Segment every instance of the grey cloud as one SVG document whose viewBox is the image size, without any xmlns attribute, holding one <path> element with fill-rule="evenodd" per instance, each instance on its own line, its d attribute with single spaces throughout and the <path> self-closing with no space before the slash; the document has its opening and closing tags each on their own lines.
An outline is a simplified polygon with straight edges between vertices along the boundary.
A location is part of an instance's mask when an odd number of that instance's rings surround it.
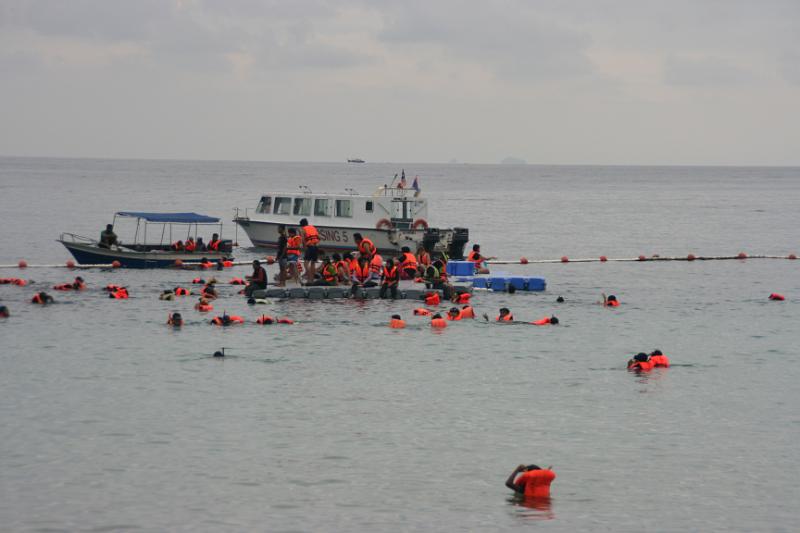
<svg viewBox="0 0 800 533">
<path fill-rule="evenodd" d="M 698 59 L 677 57 L 671 56 L 664 63 L 664 82 L 670 85 L 701 86 L 732 86 L 741 85 L 753 81 L 755 78 L 751 72 L 735 66 L 720 58 L 708 57 Z"/>
<path fill-rule="evenodd" d="M 780 70 L 783 78 L 791 84 L 800 86 L 800 53 L 792 52 L 785 52 L 780 59 Z"/>
</svg>

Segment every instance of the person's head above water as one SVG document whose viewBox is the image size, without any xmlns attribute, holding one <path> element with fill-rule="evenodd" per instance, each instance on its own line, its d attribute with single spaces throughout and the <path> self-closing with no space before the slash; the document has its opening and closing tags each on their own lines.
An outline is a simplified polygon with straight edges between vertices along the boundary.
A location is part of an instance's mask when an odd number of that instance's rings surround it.
<svg viewBox="0 0 800 533">
<path fill-rule="evenodd" d="M 302 227 L 304 227 L 308 225 L 308 221 L 306 218 L 302 218 L 299 222 L 299 225 Z"/>
<path fill-rule="evenodd" d="M 633 360 L 639 362 L 645 362 L 649 360 L 649 356 L 645 353 L 641 352 L 639 353 L 633 357 Z"/>
<path fill-rule="evenodd" d="M 399 314 L 395 314 L 391 316 L 391 318 L 397 320 L 401 320 L 401 316 Z"/>
<path fill-rule="evenodd" d="M 257 260 L 253 260 L 252 265 L 256 268 L 260 266 L 260 261 L 256 259 Z"/>
<path fill-rule="evenodd" d="M 559 319 L 557 317 L 553 315 L 550 319 L 550 324 L 555 325 L 556 325 L 559 323 Z"/>
<path fill-rule="evenodd" d="M 456 307 L 452 307 L 448 312 L 448 315 L 455 316 L 456 316 L 460 314 L 460 310 Z"/>
<path fill-rule="evenodd" d="M 480 250 L 480 245 L 478 244 L 474 244 L 472 248 L 473 251 L 475 252 L 479 252 Z"/>
<path fill-rule="evenodd" d="M 442 318 L 441 314 L 437 313 L 431 317 L 432 321 L 434 319 L 442 319 Z"/>
<path fill-rule="evenodd" d="M 559 296 L 556 300 L 557 303 L 562 303 L 566 300 L 561 296 Z"/>
<path fill-rule="evenodd" d="M 616 301 L 617 299 L 618 298 L 614 295 L 609 295 L 607 298 L 608 301 Z"/>
<path fill-rule="evenodd" d="M 663 355 L 662 351 L 658 349 L 654 349 L 656 350 L 652 351 L 650 355 L 653 356 L 658 356 Z"/>
<path fill-rule="evenodd" d="M 507 308 L 502 308 L 499 310 L 500 316 L 505 316 L 509 314 L 510 314 L 510 310 Z"/>
</svg>

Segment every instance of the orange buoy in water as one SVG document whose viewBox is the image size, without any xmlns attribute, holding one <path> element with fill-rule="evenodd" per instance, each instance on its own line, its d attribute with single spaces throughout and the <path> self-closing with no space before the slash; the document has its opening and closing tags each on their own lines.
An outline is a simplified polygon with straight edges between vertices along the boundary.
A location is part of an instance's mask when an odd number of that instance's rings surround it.
<svg viewBox="0 0 800 533">
<path fill-rule="evenodd" d="M 177 268 L 178 268 L 182 267 L 183 263 L 184 262 L 180 259 L 176 259 L 174 262 L 174 266 Z"/>
<path fill-rule="evenodd" d="M 275 262 L 275 258 L 272 256 L 267 256 L 266 259 L 267 264 L 270 265 L 274 264 Z"/>
<path fill-rule="evenodd" d="M 782 295 L 778 293 L 771 293 L 769 297 L 770 300 L 783 301 L 785 300 L 785 296 Z"/>
<path fill-rule="evenodd" d="M 793 260 L 796 260 L 797 258 L 798 257 L 794 254 L 788 254 L 790 255 L 786 258 Z"/>
<path fill-rule="evenodd" d="M 121 263 L 117 260 L 114 260 L 112 263 L 112 267 L 115 268 L 119 268 L 121 267 Z"/>
<path fill-rule="evenodd" d="M 75 265 L 74 261 L 70 260 L 69 259 L 66 263 L 66 267 L 72 269 L 76 266 Z"/>
<path fill-rule="evenodd" d="M 569 258 L 566 256 L 562 256 L 560 260 L 561 260 L 562 263 L 566 263 L 569 262 Z"/>
<path fill-rule="evenodd" d="M 528 264 L 529 261 L 528 260 L 526 257 L 521 257 L 520 260 L 520 264 Z"/>
<path fill-rule="evenodd" d="M 738 259 L 745 259 L 748 257 L 746 253 L 744 252 L 740 252 L 737 256 Z"/>
<path fill-rule="evenodd" d="M 697 258 L 692 254 L 688 254 L 687 256 L 687 260 L 689 261 L 693 261 Z"/>
<path fill-rule="evenodd" d="M 24 260 L 20 260 L 18 264 L 18 266 L 20 269 L 24 269 L 25 268 L 28 266 L 26 261 Z"/>
<path fill-rule="evenodd" d="M 601 255 L 603 256 L 600 256 L 599 260 L 602 262 L 606 262 L 608 260 L 606 256 L 605 255 Z"/>
</svg>

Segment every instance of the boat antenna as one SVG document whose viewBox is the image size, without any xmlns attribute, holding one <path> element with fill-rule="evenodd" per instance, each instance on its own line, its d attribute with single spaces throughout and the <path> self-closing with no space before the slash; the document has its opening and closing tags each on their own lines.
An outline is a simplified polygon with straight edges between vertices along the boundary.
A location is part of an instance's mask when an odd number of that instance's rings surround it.
<svg viewBox="0 0 800 533">
<path fill-rule="evenodd" d="M 308 194 L 310 194 L 312 193 L 311 189 L 307 186 L 305 185 L 300 185 L 299 188 L 300 189 L 304 192 Z"/>
</svg>

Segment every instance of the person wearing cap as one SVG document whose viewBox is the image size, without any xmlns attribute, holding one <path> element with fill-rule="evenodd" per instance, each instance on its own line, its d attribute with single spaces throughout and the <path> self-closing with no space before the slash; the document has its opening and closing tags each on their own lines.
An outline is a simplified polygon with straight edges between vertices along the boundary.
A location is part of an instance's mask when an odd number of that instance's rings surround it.
<svg viewBox="0 0 800 533">
<path fill-rule="evenodd" d="M 252 275 L 246 277 L 249 281 L 249 283 L 245 289 L 245 294 L 248 298 L 252 297 L 253 291 L 266 289 L 267 285 L 267 274 L 265 269 L 260 264 L 259 260 L 253 260 L 253 271 Z"/>
</svg>

